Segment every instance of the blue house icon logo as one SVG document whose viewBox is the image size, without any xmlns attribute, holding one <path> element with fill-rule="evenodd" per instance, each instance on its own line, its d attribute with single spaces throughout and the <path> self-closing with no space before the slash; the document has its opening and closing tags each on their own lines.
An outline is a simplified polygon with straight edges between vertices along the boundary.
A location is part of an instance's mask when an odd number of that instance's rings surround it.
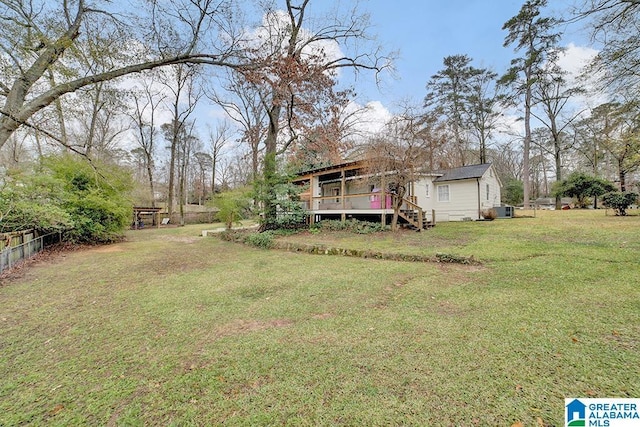
<svg viewBox="0 0 640 427">
<path fill-rule="evenodd" d="M 568 427 L 584 427 L 586 423 L 586 405 L 579 400 L 575 399 L 566 405 L 567 424 L 565 425 Z"/>
</svg>

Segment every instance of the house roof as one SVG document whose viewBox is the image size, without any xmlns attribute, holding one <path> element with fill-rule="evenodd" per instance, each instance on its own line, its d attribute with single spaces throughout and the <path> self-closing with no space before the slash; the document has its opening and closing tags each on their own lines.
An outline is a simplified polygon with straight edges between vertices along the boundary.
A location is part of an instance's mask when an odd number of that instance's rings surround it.
<svg viewBox="0 0 640 427">
<path fill-rule="evenodd" d="M 491 167 L 491 163 L 482 164 L 472 165 L 432 172 L 424 171 L 421 174 L 437 177 L 433 182 L 439 182 L 461 180 L 479 178 L 483 176 L 487 170 Z M 365 162 L 361 160 L 357 160 L 355 161 L 347 162 L 331 166 L 327 166 L 301 172 L 299 171 L 297 181 L 314 174 L 338 171 L 345 169 L 352 169 L 362 167 L 364 166 Z"/>
<path fill-rule="evenodd" d="M 434 182 L 452 181 L 469 179 L 478 178 L 482 177 L 487 170 L 492 166 L 489 162 L 485 164 L 471 165 L 440 171 L 442 175 L 434 180 Z"/>
</svg>

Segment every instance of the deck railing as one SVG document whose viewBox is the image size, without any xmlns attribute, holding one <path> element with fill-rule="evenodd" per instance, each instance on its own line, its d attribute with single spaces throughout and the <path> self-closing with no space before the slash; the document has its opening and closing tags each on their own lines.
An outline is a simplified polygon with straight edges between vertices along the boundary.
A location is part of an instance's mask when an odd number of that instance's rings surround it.
<svg viewBox="0 0 640 427">
<path fill-rule="evenodd" d="M 311 210 L 363 210 L 386 209 L 392 209 L 391 199 L 391 195 L 387 193 L 384 200 L 381 198 L 381 194 L 377 192 L 361 193 L 339 195 L 313 196 L 311 199 Z M 309 205 L 308 200 L 305 207 Z"/>
</svg>

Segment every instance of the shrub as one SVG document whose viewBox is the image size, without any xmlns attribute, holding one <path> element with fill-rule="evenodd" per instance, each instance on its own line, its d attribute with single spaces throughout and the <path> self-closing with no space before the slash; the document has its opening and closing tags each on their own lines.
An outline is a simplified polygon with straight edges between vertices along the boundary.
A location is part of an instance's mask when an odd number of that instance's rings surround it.
<svg viewBox="0 0 640 427">
<path fill-rule="evenodd" d="M 348 221 L 330 220 L 324 220 L 311 227 L 313 229 L 317 229 L 329 231 L 346 231 L 359 234 L 368 234 L 378 232 L 385 231 L 385 227 L 379 223 L 364 221 L 352 220 Z"/>
<path fill-rule="evenodd" d="M 251 233 L 247 234 L 244 238 L 244 243 L 260 248 L 265 249 L 269 249 L 273 247 L 274 243 L 274 237 L 273 233 L 269 231 L 258 233 Z"/>
<path fill-rule="evenodd" d="M 119 239 L 130 221 L 132 204 L 128 196 L 132 186 L 130 174 L 118 166 L 90 163 L 81 158 L 65 155 L 44 158 L 41 165 L 31 171 L 20 171 L 16 173 L 9 173 L 3 177 L 4 184 L 0 191 L 0 229 L 9 231 L 30 228 L 45 232 L 52 231 L 64 231 L 64 237 L 67 241 L 94 243 L 110 242 Z"/>
<path fill-rule="evenodd" d="M 107 243 L 120 239 L 131 218 L 131 212 L 132 204 L 129 195 L 133 187 L 130 173 L 117 166 L 113 165 L 90 163 L 83 159 L 66 155 L 47 158 L 43 163 L 44 167 L 49 170 L 53 177 L 64 182 L 64 195 L 62 203 L 62 207 L 70 216 L 74 226 L 64 234 L 68 241 L 88 243 Z"/>
<path fill-rule="evenodd" d="M 570 175 L 565 180 L 554 183 L 553 192 L 553 196 L 564 196 L 576 198 L 577 207 L 584 208 L 590 203 L 589 197 L 597 198 L 597 197 L 614 190 L 615 186 L 610 182 L 606 180 L 579 172 L 575 172 Z"/>
<path fill-rule="evenodd" d="M 238 224 L 245 216 L 249 211 L 250 201 L 249 190 L 245 189 L 241 189 L 237 190 L 231 191 L 221 193 L 215 196 L 214 204 L 219 210 L 216 217 L 225 224 L 227 230 L 230 230 L 234 224 Z"/>
<path fill-rule="evenodd" d="M 637 201 L 639 195 L 635 193 L 623 193 L 616 191 L 607 193 L 602 196 L 602 201 L 605 206 L 614 209 L 616 215 L 622 216 L 626 216 L 626 209 Z"/>
<path fill-rule="evenodd" d="M 495 220 L 498 216 L 497 212 L 495 209 L 491 208 L 492 209 L 487 209 L 482 211 L 482 217 L 487 220 Z"/>
<path fill-rule="evenodd" d="M 42 232 L 63 231 L 72 227 L 73 222 L 69 214 L 61 207 L 64 190 L 64 186 L 62 181 L 54 179 L 49 175 L 27 173 L 23 171 L 13 171 L 4 176 L 4 184 L 0 190 L 0 232 L 33 229 Z"/>
</svg>

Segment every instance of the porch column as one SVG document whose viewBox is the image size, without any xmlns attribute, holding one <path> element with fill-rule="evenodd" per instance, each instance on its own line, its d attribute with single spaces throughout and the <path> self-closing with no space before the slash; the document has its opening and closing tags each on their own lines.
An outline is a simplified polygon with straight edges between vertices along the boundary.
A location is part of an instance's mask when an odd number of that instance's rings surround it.
<svg viewBox="0 0 640 427">
<path fill-rule="evenodd" d="M 311 185 L 310 191 L 311 197 L 309 210 L 314 211 L 319 208 L 316 198 L 321 196 L 319 181 L 319 177 L 316 175 L 312 175 L 310 182 L 310 187 Z"/>
<path fill-rule="evenodd" d="M 381 204 L 382 211 L 381 218 L 381 224 L 384 228 L 386 225 L 386 192 L 385 190 L 386 186 L 385 175 L 383 171 L 381 179 L 381 192 L 380 190 Z"/>
<path fill-rule="evenodd" d="M 341 173 L 341 187 L 340 191 L 341 197 L 342 210 L 341 217 L 341 221 L 346 221 L 346 211 L 345 213 L 346 205 L 346 200 L 345 196 L 346 184 L 345 173 L 344 168 Z"/>
<path fill-rule="evenodd" d="M 316 202 L 316 197 L 321 197 L 321 192 L 319 183 L 319 179 L 318 175 L 312 174 L 310 178 L 310 187 L 309 192 L 310 196 L 309 205 L 309 221 L 310 225 L 315 224 L 316 220 L 316 215 L 315 210 L 319 208 L 319 206 Z"/>
</svg>

